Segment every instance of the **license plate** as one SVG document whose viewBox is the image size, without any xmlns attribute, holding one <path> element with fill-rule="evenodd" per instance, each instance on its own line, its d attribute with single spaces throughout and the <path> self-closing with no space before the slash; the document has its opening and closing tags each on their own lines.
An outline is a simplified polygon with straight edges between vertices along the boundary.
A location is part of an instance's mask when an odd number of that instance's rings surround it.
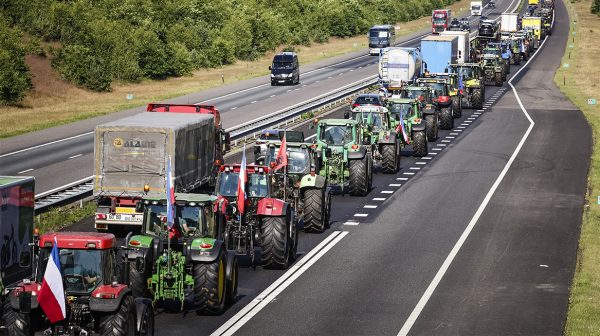
<svg viewBox="0 0 600 336">
<path fill-rule="evenodd" d="M 108 216 L 108 220 L 122 221 L 135 222 L 142 222 L 144 216 L 140 215 L 120 214 L 109 214 Z"/>
<path fill-rule="evenodd" d="M 280 80 L 277 82 L 283 83 L 286 81 L 284 80 Z"/>
<path fill-rule="evenodd" d="M 121 214 L 130 214 L 135 213 L 135 208 L 133 207 L 116 207 L 115 212 Z"/>
</svg>

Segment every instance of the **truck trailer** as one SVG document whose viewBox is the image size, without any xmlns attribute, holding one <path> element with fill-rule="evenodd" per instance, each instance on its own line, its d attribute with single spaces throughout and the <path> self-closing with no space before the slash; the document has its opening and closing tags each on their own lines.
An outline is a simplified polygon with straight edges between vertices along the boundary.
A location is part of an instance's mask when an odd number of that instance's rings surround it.
<svg viewBox="0 0 600 336">
<path fill-rule="evenodd" d="M 29 245 L 32 241 L 33 224 L 35 196 L 34 192 L 35 180 L 33 177 L 20 177 L 0 176 L 0 265 L 0 269 L 4 274 L 12 273 L 11 268 L 16 267 L 19 263 L 21 253 L 29 251 Z"/>
<path fill-rule="evenodd" d="M 439 34 L 442 35 L 455 36 L 458 38 L 457 43 L 457 57 L 456 59 L 458 63 L 470 62 L 470 37 L 469 32 L 465 31 L 446 31 Z"/>
<path fill-rule="evenodd" d="M 514 32 L 518 31 L 518 13 L 502 13 L 501 15 L 501 19 L 500 28 L 501 32 Z"/>
<path fill-rule="evenodd" d="M 221 158 L 216 150 L 215 142 L 220 133 L 215 124 L 214 116 L 209 114 L 181 113 L 165 113 L 147 112 L 97 126 L 95 132 L 95 164 L 94 195 L 98 201 L 94 227 L 100 231 L 110 230 L 111 226 L 141 225 L 144 214 L 136 212 L 136 206 L 143 196 L 164 196 L 166 192 L 166 177 L 170 166 L 171 175 L 175 192 L 187 193 L 197 191 L 214 184 Z"/>
<path fill-rule="evenodd" d="M 450 63 L 451 64 L 456 63 L 458 52 L 458 37 L 453 35 L 431 35 L 421 39 L 421 51 L 426 71 L 432 73 L 443 73 Z"/>
<path fill-rule="evenodd" d="M 382 85 L 388 89 L 401 87 L 404 84 L 411 83 L 417 78 L 421 77 L 422 73 L 422 66 L 423 58 L 418 48 L 393 47 L 384 49 L 379 60 L 379 78 Z"/>
</svg>

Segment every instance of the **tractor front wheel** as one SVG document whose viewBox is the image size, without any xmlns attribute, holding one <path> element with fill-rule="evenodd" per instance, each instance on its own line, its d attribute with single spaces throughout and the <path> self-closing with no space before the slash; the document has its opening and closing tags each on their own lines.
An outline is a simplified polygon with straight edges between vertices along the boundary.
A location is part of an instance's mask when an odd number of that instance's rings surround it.
<svg viewBox="0 0 600 336">
<path fill-rule="evenodd" d="M 31 325 L 30 314 L 25 314 L 13 309 L 10 303 L 8 297 L 4 304 L 3 308 L 3 312 L 2 321 L 5 328 L 4 334 L 14 336 L 26 336 L 33 335 L 33 331 Z"/>
<path fill-rule="evenodd" d="M 413 132 L 413 155 L 417 157 L 422 157 L 427 155 L 427 141 L 426 136 L 424 131 Z"/>
<path fill-rule="evenodd" d="M 437 140 L 438 136 L 438 122 L 436 114 L 427 114 L 425 117 L 426 126 L 426 130 L 427 140 L 431 142 L 435 142 Z"/>
<path fill-rule="evenodd" d="M 129 295 L 124 298 L 119 307 L 116 313 L 103 315 L 100 319 L 99 326 L 99 335 L 104 336 L 127 336 L 136 334 L 136 319 L 135 306 L 133 297 Z"/>
<path fill-rule="evenodd" d="M 267 269 L 286 269 L 288 265 L 290 250 L 288 234 L 287 220 L 285 216 L 281 216 L 277 217 L 265 217 L 262 219 L 261 242 L 262 251 L 261 256 L 263 267 Z"/>
<path fill-rule="evenodd" d="M 472 91 L 471 98 L 471 106 L 475 109 L 482 109 L 483 105 L 483 101 L 482 90 L 480 89 L 475 89 Z"/>
<path fill-rule="evenodd" d="M 363 159 L 357 160 L 359 159 L 349 160 L 349 186 L 350 194 L 354 196 L 364 196 L 368 194 L 369 190 L 368 161 L 369 163 L 368 154 Z"/>
<path fill-rule="evenodd" d="M 393 145 L 382 145 L 382 162 L 383 172 L 387 174 L 395 174 L 398 170 L 399 162 L 399 155 L 397 149 L 397 145 L 391 144 Z"/>
<path fill-rule="evenodd" d="M 209 263 L 205 262 L 197 262 L 193 264 L 192 270 L 194 284 L 193 289 L 194 293 L 195 303 L 199 313 L 208 314 L 220 314 L 224 311 L 226 295 L 226 266 L 225 253 L 222 248 L 218 253 L 217 259 Z"/>
<path fill-rule="evenodd" d="M 454 126 L 454 119 L 453 114 L 451 108 L 442 108 L 440 115 L 440 128 L 446 130 L 452 129 Z"/>
<path fill-rule="evenodd" d="M 462 115 L 462 108 L 460 100 L 461 100 L 459 94 L 452 99 L 453 115 L 454 118 L 460 118 Z"/>
<path fill-rule="evenodd" d="M 311 188 L 304 191 L 304 207 L 303 211 L 304 231 L 309 232 L 320 233 L 324 231 L 326 227 L 326 212 L 324 200 L 324 190 L 322 189 Z"/>
</svg>

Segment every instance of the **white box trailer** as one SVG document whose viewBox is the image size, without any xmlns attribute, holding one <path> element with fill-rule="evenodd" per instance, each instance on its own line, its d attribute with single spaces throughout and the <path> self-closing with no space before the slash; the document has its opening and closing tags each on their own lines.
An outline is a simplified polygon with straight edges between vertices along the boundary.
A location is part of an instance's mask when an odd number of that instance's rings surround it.
<svg viewBox="0 0 600 336">
<path fill-rule="evenodd" d="M 518 23 L 518 13 L 502 13 L 501 16 L 501 23 L 500 28 L 501 32 L 515 32 L 519 29 L 517 29 Z"/>
<path fill-rule="evenodd" d="M 458 36 L 457 49 L 457 57 L 456 62 L 461 63 L 470 62 L 470 39 L 469 32 L 465 31 L 445 31 L 440 33 L 440 35 Z"/>
</svg>

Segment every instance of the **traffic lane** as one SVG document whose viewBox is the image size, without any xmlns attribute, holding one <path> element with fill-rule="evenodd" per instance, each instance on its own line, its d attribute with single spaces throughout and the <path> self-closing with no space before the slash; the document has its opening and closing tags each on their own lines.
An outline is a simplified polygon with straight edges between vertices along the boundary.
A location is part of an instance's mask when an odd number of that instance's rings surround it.
<svg viewBox="0 0 600 336">
<path fill-rule="evenodd" d="M 379 205 L 375 210 L 360 209 L 368 216 L 358 218 L 359 225 L 342 226 L 351 233 L 284 292 L 238 331 L 239 335 L 265 334 L 272 335 L 285 331 L 291 334 L 369 334 L 397 334 L 428 284 L 462 232 L 509 157 L 528 125 L 527 119 L 516 111 L 497 111 L 493 109 L 481 116 L 465 135 L 461 135 L 429 164 L 399 189 L 386 185 L 384 189 L 395 191 L 391 197 L 381 193 L 381 183 L 361 204 Z M 358 204 L 334 202 L 334 210 L 354 219 Z M 372 200 L 373 196 L 389 198 L 381 205 Z M 298 318 L 298 312 L 302 312 L 302 318 Z"/>
<path fill-rule="evenodd" d="M 21 174 L 25 176 L 34 176 L 36 180 L 35 192 L 38 194 L 57 188 L 93 175 L 93 170 L 94 156 L 92 152 L 72 159 L 67 159 L 39 169 L 35 169 L 31 171 Z"/>
</svg>

